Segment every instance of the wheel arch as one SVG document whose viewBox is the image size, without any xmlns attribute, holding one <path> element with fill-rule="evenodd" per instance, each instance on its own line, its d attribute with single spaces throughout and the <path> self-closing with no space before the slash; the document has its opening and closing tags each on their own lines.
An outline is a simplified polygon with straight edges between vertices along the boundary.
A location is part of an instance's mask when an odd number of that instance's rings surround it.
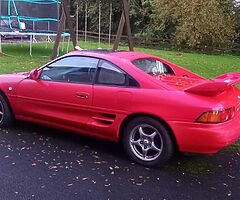
<svg viewBox="0 0 240 200">
<path fill-rule="evenodd" d="M 139 117 L 149 117 L 154 119 L 158 121 L 169 131 L 170 135 L 171 138 L 177 151 L 179 151 L 179 147 L 177 141 L 177 140 L 173 131 L 169 124 L 164 120 L 157 116 L 151 114 L 145 113 L 135 113 L 127 116 L 122 122 L 119 129 L 118 136 L 118 141 L 121 142 L 122 142 L 123 131 L 127 124 L 132 120 Z"/>
<path fill-rule="evenodd" d="M 7 96 L 2 90 L 0 87 L 0 95 L 2 95 L 5 99 L 8 105 L 10 110 L 13 117 L 15 117 L 12 107 L 9 100 Z"/>
</svg>

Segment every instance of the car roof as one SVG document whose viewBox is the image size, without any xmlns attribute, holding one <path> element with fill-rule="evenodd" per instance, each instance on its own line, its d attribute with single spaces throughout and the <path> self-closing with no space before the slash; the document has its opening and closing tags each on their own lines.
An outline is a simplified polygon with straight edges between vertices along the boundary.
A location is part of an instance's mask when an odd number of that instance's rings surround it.
<svg viewBox="0 0 240 200">
<path fill-rule="evenodd" d="M 68 54 L 66 55 L 75 55 L 90 56 L 97 57 L 105 59 L 115 58 L 125 60 L 132 61 L 137 59 L 146 58 L 151 58 L 155 57 L 144 53 L 138 52 L 129 51 L 121 50 L 111 50 L 101 49 L 97 49 L 95 50 L 78 50 L 71 52 Z"/>
</svg>

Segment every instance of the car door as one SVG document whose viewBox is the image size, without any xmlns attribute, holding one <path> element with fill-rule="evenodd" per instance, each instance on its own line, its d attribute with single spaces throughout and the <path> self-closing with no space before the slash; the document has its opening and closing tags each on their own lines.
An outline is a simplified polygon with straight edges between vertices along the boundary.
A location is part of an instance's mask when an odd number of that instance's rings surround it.
<svg viewBox="0 0 240 200">
<path fill-rule="evenodd" d="M 19 106 L 18 114 L 25 118 L 49 124 L 60 125 L 66 127 L 70 127 L 73 129 L 85 129 L 88 120 L 90 116 L 90 108 L 92 103 L 93 89 L 93 81 L 99 60 L 95 58 L 76 56 L 69 56 L 56 61 L 42 68 L 41 74 L 38 80 L 33 80 L 29 78 L 26 79 L 19 84 L 18 91 L 18 98 Z"/>
<path fill-rule="evenodd" d="M 110 62 L 102 59 L 99 63 L 96 78 L 96 80 L 94 85 L 93 94 L 92 115 L 90 120 L 89 127 L 90 131 L 96 133 L 98 136 L 106 138 L 116 138 L 113 134 L 117 130 L 119 123 L 122 119 L 129 111 L 131 109 L 134 90 L 138 89 L 139 85 L 132 77 L 122 70 L 117 66 Z"/>
</svg>

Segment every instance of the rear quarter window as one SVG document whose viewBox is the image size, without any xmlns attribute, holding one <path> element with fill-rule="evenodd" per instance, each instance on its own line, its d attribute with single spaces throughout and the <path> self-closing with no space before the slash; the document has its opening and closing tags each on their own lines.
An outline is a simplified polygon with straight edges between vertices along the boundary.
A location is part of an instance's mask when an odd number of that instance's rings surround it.
<svg viewBox="0 0 240 200">
<path fill-rule="evenodd" d="M 164 63 L 158 60 L 150 58 L 146 58 L 142 59 L 134 60 L 132 63 L 137 67 L 143 71 L 148 74 L 155 75 L 162 74 L 175 75 L 175 74 L 171 67 Z"/>
</svg>

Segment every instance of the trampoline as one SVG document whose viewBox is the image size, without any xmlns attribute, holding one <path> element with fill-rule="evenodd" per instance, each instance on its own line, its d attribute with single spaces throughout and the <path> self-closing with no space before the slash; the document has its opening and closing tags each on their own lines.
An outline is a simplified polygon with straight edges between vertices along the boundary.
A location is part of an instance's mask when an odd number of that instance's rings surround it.
<svg viewBox="0 0 240 200">
<path fill-rule="evenodd" d="M 32 45 L 35 40 L 36 42 L 36 36 L 43 36 L 47 37 L 47 41 L 50 41 L 50 37 L 54 37 L 57 36 L 57 32 L 59 19 L 60 6 L 61 0 L 0 0 L 0 53 L 2 50 L 2 37 L 10 36 L 13 37 L 29 37 L 30 50 L 29 51 L 30 55 L 32 55 Z M 62 35 L 63 39 L 68 36 L 68 45 L 70 40 L 70 34 L 63 32 Z"/>
</svg>

